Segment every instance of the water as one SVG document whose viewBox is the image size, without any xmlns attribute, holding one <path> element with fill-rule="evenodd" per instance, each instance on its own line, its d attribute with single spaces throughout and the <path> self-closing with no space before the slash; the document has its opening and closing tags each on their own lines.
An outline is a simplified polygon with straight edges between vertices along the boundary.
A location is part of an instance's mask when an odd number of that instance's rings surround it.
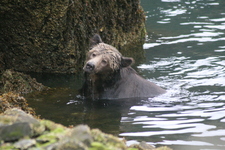
<svg viewBox="0 0 225 150">
<path fill-rule="evenodd" d="M 146 23 L 148 34 L 144 47 L 146 59 L 143 63 L 137 64 L 137 71 L 145 78 L 159 85 L 169 91 L 165 94 L 151 99 L 135 99 L 108 101 L 104 100 L 96 101 L 88 101 L 84 100 L 78 95 L 76 90 L 82 85 L 82 77 L 57 75 L 55 76 L 49 75 L 42 78 L 36 74 L 37 79 L 47 85 L 56 88 L 47 93 L 28 96 L 29 103 L 42 118 L 50 119 L 56 122 L 66 125 L 88 124 L 91 128 L 100 128 L 102 131 L 126 138 L 129 145 L 137 142 L 144 141 L 157 147 L 162 145 L 166 145 L 176 150 L 200 150 L 198 149 L 206 150 L 225 149 L 225 43 L 225 0 L 142 0 L 141 3 L 146 13 L 147 19 Z"/>
</svg>

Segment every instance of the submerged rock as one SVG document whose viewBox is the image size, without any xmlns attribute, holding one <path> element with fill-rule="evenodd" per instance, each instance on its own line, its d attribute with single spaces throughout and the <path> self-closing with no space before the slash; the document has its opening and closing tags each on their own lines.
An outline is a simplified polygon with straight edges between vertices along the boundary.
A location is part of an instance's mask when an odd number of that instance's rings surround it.
<svg viewBox="0 0 225 150">
<path fill-rule="evenodd" d="M 142 142 L 142 144 L 138 147 L 127 147 L 124 141 L 120 140 L 119 138 L 109 134 L 106 134 L 97 129 L 91 129 L 86 125 L 79 125 L 73 128 L 68 128 L 61 125 L 48 120 L 41 120 L 33 118 L 32 116 L 19 109 L 15 108 L 13 109 L 9 109 L 2 114 L 0 114 L 0 145 L 1 149 L 15 149 L 38 150 L 62 150 L 66 149 L 75 150 L 81 149 L 79 150 L 150 150 L 148 144 Z M 163 148 L 163 150 L 169 150 L 171 149 Z"/>
</svg>

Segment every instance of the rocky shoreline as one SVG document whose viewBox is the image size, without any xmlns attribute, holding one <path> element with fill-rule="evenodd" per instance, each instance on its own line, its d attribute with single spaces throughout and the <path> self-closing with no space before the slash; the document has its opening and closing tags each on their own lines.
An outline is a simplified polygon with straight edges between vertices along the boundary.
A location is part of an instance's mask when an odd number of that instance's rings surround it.
<svg viewBox="0 0 225 150">
<path fill-rule="evenodd" d="M 29 107 L 27 101 L 21 94 L 50 89 L 23 72 L 56 73 L 77 73 L 81 71 L 85 55 L 88 50 L 89 44 L 89 39 L 93 34 L 98 33 L 102 36 L 104 41 L 118 48 L 123 54 L 126 53 L 138 60 L 143 60 L 143 51 L 139 51 L 128 44 L 134 43 L 141 48 L 145 38 L 145 16 L 139 0 L 135 0 L 129 1 L 125 0 L 111 1 L 93 1 L 89 0 L 83 1 L 58 0 L 52 1 L 47 1 L 43 0 L 37 1 L 22 0 L 24 1 L 12 0 L 13 1 L 1 0 L 0 23 L 0 101 L 0 149 L 7 150 L 26 150 L 40 150 L 44 149 L 51 150 L 77 149 L 88 150 L 151 150 L 155 148 L 143 142 L 138 145 L 127 147 L 124 141 L 114 136 L 103 133 L 97 129 L 91 129 L 85 125 L 81 125 L 71 128 L 66 127 L 48 120 L 40 119 L 33 109 Z M 165 146 L 157 150 L 169 150 Z"/>
<path fill-rule="evenodd" d="M 8 88 L 2 88 L 3 93 L 0 97 L 0 149 L 9 150 L 13 149 L 17 150 L 62 150 L 66 149 L 75 150 L 79 149 L 86 150 L 154 150 L 154 147 L 144 142 L 126 147 L 126 141 L 112 135 L 103 133 L 98 129 L 91 129 L 86 125 L 78 125 L 74 127 L 66 127 L 60 124 L 55 123 L 49 120 L 41 119 L 38 116 L 32 108 L 28 106 L 27 100 L 18 93 L 25 93 L 35 91 L 48 90 L 49 88 L 44 86 L 33 79 L 29 76 L 22 73 L 15 72 L 11 70 L 6 70 L 7 74 L 10 74 L 9 81 L 1 78 L 6 83 Z M 171 150 L 167 147 L 161 147 L 156 150 Z M 27 80 L 23 80 L 24 75 Z M 19 79 L 14 81 L 13 79 Z M 16 87 L 13 83 L 16 83 Z M 26 82 L 30 81 L 29 84 Z"/>
<path fill-rule="evenodd" d="M 141 142 L 140 144 L 130 145 L 132 146 L 127 147 L 124 140 L 119 139 L 119 138 L 109 134 L 106 134 L 97 129 L 91 129 L 86 125 L 80 125 L 70 128 L 64 126 L 53 122 L 49 120 L 42 119 L 38 119 L 20 109 L 16 108 L 11 108 L 0 114 L 0 149 L 10 149 L 42 150 L 64 150 L 68 149 L 73 150 L 126 150 L 155 150 L 154 146 L 149 145 L 145 142 Z M 170 150 L 169 148 L 165 147 L 159 147 L 161 148 L 156 148 L 156 150 Z"/>
</svg>

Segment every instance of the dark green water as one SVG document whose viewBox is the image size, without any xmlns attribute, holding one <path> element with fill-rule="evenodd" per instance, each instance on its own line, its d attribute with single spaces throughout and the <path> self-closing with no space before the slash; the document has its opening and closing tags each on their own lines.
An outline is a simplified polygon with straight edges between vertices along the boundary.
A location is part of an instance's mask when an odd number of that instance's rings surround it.
<svg viewBox="0 0 225 150">
<path fill-rule="evenodd" d="M 41 82 L 48 86 L 57 88 L 47 93 L 41 93 L 27 97 L 29 104 L 36 109 L 37 114 L 44 118 L 66 125 L 88 124 L 91 128 L 99 128 L 105 132 L 124 137 L 128 140 L 128 144 L 139 142 L 143 140 L 156 146 L 166 145 L 176 150 L 206 150 L 225 149 L 225 34 L 225 1 L 221 0 L 142 0 L 141 3 L 146 13 L 147 21 L 146 23 L 148 35 L 146 42 L 143 46 L 146 59 L 136 63 L 138 72 L 147 79 L 165 88 L 168 92 L 161 96 L 151 99 L 144 100 L 140 99 L 135 99 L 108 101 L 103 100 L 97 101 L 90 101 L 84 100 L 78 95 L 77 91 L 82 83 L 82 75 L 78 76 L 68 75 L 33 75 Z"/>
</svg>

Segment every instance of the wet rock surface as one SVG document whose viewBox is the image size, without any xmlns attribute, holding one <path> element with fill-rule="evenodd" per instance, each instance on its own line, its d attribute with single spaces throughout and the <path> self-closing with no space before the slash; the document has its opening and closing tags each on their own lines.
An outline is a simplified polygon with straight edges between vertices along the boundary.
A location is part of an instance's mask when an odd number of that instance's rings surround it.
<svg viewBox="0 0 225 150">
<path fill-rule="evenodd" d="M 3 115 L 0 116 L 0 140 L 7 141 L 13 141 L 27 136 L 30 137 L 39 135 L 44 132 L 45 128 L 44 126 L 39 123 L 39 121 L 30 115 L 19 109 L 15 108 L 11 109 L 9 109 L 4 112 Z"/>
<path fill-rule="evenodd" d="M 1 77 L 2 89 L 2 93 L 6 92 L 23 93 L 30 93 L 34 91 L 41 91 L 49 89 L 49 88 L 40 83 L 37 82 L 36 79 L 32 78 L 28 75 L 20 72 L 17 72 L 13 70 L 7 69 L 9 70 L 4 71 Z"/>
<path fill-rule="evenodd" d="M 105 42 L 118 47 L 134 42 L 143 42 L 145 35 L 145 21 L 144 12 L 141 7 L 138 0 L 97 1 L 88 0 L 86 1 L 78 1 L 62 0 L 48 1 L 44 0 L 36 1 L 23 0 L 23 1 L 14 0 L 10 1 L 6 0 L 2 0 L 0 7 L 0 71 L 4 70 L 7 68 L 14 69 L 18 71 L 47 72 L 45 73 L 75 73 L 81 70 L 86 52 L 88 50 L 89 40 L 95 33 L 99 33 Z"/>
<path fill-rule="evenodd" d="M 49 90 L 50 88 L 45 86 L 42 84 L 37 82 L 36 79 L 32 78 L 28 75 L 8 69 L 9 70 L 4 71 L 2 75 L 0 77 L 0 93 L 5 93 L 1 95 L 0 96 L 0 113 L 2 113 L 9 108 L 19 108 L 30 114 L 35 115 L 35 113 L 33 109 L 29 107 L 27 101 L 21 94 L 34 92 L 35 91 L 40 91 Z"/>
<path fill-rule="evenodd" d="M 28 106 L 27 100 L 22 96 L 21 96 L 18 94 L 11 92 L 7 92 L 9 93 L 5 93 L 2 95 L 0 95 L 0 113 L 2 113 L 8 109 L 11 108 L 19 108 L 26 112 L 30 114 L 35 115 L 35 113 L 33 109 L 29 107 Z"/>
<path fill-rule="evenodd" d="M 35 150 L 33 149 L 44 150 L 46 149 L 51 150 L 62 150 L 66 149 L 75 150 L 79 149 L 86 150 L 153 150 L 154 148 L 143 142 L 138 146 L 126 147 L 125 142 L 118 138 L 109 134 L 106 134 L 97 129 L 91 129 L 85 125 L 79 125 L 72 128 L 68 128 L 62 125 L 53 122 L 48 120 L 40 120 L 35 118 L 21 110 L 16 108 L 11 109 L 7 109 L 4 113 L 0 114 L 0 145 L 1 149 L 22 149 Z M 169 150 L 168 148 L 164 147 L 163 150 Z"/>
</svg>

